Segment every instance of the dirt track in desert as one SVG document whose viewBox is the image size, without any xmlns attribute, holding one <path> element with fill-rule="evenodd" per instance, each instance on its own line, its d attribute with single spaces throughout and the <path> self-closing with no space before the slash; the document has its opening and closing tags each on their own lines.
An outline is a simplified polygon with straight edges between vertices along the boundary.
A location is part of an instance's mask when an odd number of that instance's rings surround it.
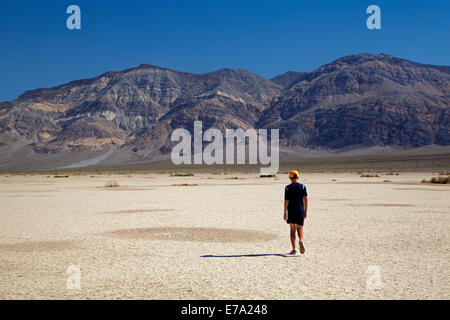
<svg viewBox="0 0 450 320">
<path fill-rule="evenodd" d="M 71 175 L 67 178 L 56 178 L 52 175 L 0 175 L 0 299 L 129 299 L 450 299 L 450 185 L 420 184 L 421 179 L 437 176 L 429 173 L 404 173 L 365 178 L 355 173 L 302 174 L 301 179 L 308 187 L 310 207 L 305 226 L 306 255 L 286 258 L 290 248 L 288 227 L 282 218 L 283 192 L 288 180 L 282 174 L 275 178 L 259 178 L 257 174 L 216 175 L 198 174 L 192 177 L 171 177 L 167 174 L 95 175 Z M 81 271 L 80 289 L 67 289 L 68 266 L 78 266 Z M 379 270 L 379 289 L 369 289 L 366 282 L 374 276 L 373 270 Z M 117 187 L 104 187 L 111 182 L 117 182 Z"/>
</svg>

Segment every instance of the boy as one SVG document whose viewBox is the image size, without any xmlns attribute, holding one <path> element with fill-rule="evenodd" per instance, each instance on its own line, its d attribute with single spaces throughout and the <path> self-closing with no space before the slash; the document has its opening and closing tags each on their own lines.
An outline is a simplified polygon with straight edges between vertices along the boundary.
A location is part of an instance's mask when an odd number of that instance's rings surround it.
<svg viewBox="0 0 450 320">
<path fill-rule="evenodd" d="M 290 238 L 293 250 L 288 254 L 297 255 L 296 246 L 296 232 L 298 233 L 299 239 L 299 246 L 301 255 L 305 253 L 305 249 L 303 241 L 303 228 L 304 220 L 307 216 L 308 204 L 308 198 L 306 186 L 298 182 L 299 178 L 299 173 L 294 170 L 289 173 L 289 177 L 292 183 L 285 187 L 284 215 L 284 219 L 290 226 Z"/>
</svg>

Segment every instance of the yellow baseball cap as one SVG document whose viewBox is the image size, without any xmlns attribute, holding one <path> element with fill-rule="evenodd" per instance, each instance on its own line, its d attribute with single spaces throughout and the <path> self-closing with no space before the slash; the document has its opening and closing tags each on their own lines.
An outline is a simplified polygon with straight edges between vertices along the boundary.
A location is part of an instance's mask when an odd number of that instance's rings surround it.
<svg viewBox="0 0 450 320">
<path fill-rule="evenodd" d="M 289 178 L 291 179 L 295 177 L 295 175 L 298 179 L 299 175 L 298 171 L 294 170 L 293 170 L 289 172 Z"/>
</svg>

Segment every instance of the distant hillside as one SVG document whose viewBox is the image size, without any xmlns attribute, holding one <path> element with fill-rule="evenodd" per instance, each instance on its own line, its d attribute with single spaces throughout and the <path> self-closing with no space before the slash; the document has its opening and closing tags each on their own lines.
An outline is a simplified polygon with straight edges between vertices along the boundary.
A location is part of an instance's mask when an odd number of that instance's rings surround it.
<svg viewBox="0 0 450 320">
<path fill-rule="evenodd" d="M 407 148 L 450 144 L 450 67 L 420 64 L 386 55 L 360 54 L 341 58 L 308 73 L 290 71 L 269 80 L 245 70 L 224 69 L 204 74 L 191 74 L 148 65 L 117 72 L 108 72 L 95 78 L 75 81 L 57 87 L 28 91 L 13 101 L 0 103 L 0 170 L 21 167 L 55 167 L 98 157 L 100 162 L 107 157 L 115 157 L 119 162 L 136 161 L 149 161 L 170 152 L 170 133 L 178 127 L 192 128 L 194 120 L 202 120 L 205 128 L 279 128 L 282 148 L 302 147 L 312 149 L 342 150 L 383 146 Z"/>
<path fill-rule="evenodd" d="M 258 127 L 274 127 L 281 128 L 284 146 L 324 147 L 331 148 L 382 146 L 399 146 L 412 148 L 431 144 L 444 145 L 450 144 L 450 77 L 449 68 L 421 64 L 385 55 L 360 54 L 339 59 L 302 76 L 298 82 L 290 86 L 274 99 L 270 107 L 265 110 L 258 123 Z"/>
</svg>

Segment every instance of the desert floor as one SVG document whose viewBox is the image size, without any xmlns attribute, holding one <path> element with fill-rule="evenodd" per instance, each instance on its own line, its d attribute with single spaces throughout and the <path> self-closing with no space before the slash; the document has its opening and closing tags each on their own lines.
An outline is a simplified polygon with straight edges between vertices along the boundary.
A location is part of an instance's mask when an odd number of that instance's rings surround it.
<svg viewBox="0 0 450 320">
<path fill-rule="evenodd" d="M 77 175 L 58 179 L 52 175 L 0 176 L 0 298 L 51 299 L 129 299 L 365 299 L 450 299 L 450 185 L 420 184 L 421 179 L 433 177 L 432 173 L 404 173 L 365 178 L 355 173 L 302 174 L 301 180 L 308 186 L 310 204 L 309 215 L 305 223 L 305 256 L 285 257 L 290 250 L 288 225 L 282 219 L 283 195 L 288 179 L 281 174 L 276 178 L 259 178 L 257 174 L 216 175 L 198 174 L 192 177 L 171 177 L 167 174 L 95 175 Z M 68 289 L 67 282 L 75 276 L 70 266 L 80 269 L 80 289 Z M 115 180 L 119 187 L 104 187 Z"/>
</svg>

